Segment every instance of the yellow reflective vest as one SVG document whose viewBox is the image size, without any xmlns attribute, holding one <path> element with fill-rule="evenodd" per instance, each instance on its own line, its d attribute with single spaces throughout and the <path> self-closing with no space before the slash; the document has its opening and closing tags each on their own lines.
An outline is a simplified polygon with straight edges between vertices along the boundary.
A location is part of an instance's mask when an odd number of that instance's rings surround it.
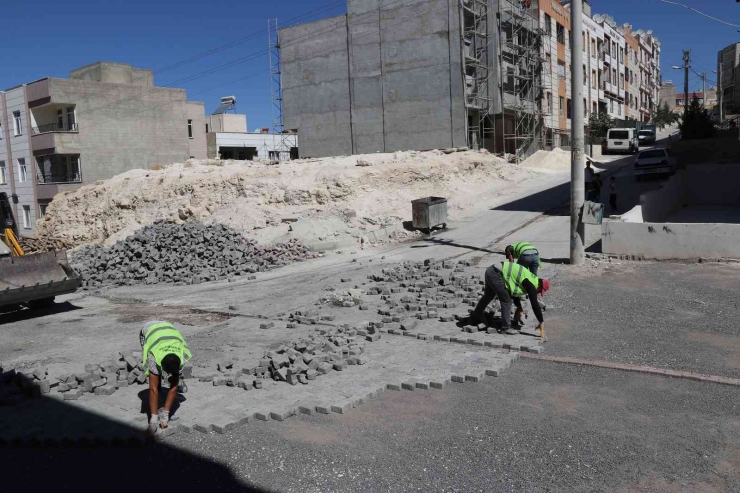
<svg viewBox="0 0 740 493">
<path fill-rule="evenodd" d="M 523 290 L 522 284 L 525 279 L 529 280 L 535 288 L 538 288 L 539 282 L 539 278 L 526 268 L 519 264 L 508 262 L 502 262 L 502 274 L 507 290 L 512 296 L 517 297 L 522 296 L 527 293 Z"/>
<path fill-rule="evenodd" d="M 153 324 L 146 329 L 145 334 L 145 341 L 142 350 L 142 364 L 146 369 L 147 376 L 149 372 L 147 361 L 149 352 L 153 355 L 157 364 L 161 369 L 161 362 L 164 357 L 169 354 L 174 354 L 178 356 L 182 365 L 192 357 L 191 353 L 182 335 L 176 330 L 172 324 L 165 322 Z"/>
</svg>

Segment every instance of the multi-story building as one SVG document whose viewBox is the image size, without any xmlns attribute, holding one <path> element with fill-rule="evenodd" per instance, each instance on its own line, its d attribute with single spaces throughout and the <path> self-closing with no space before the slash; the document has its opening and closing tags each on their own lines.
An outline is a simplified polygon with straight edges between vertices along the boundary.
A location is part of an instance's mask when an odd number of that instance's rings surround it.
<svg viewBox="0 0 740 493">
<path fill-rule="evenodd" d="M 632 33 L 632 25 L 625 23 L 619 31 L 625 38 L 625 111 L 626 119 L 636 121 L 642 121 L 639 106 L 640 95 L 639 82 L 640 72 L 638 59 L 639 47 L 639 43 Z"/>
<path fill-rule="evenodd" d="M 733 43 L 718 52 L 717 63 L 718 83 L 720 91 L 718 96 L 719 102 L 723 108 L 723 114 L 737 114 L 740 109 L 740 75 L 740 43 Z"/>
<path fill-rule="evenodd" d="M 675 112 L 677 108 L 677 97 L 676 88 L 674 84 L 671 80 L 665 80 L 661 85 L 658 102 L 659 106 L 663 106 L 664 103 L 667 103 L 670 110 Z"/>
<path fill-rule="evenodd" d="M 660 68 L 660 43 L 650 30 L 639 30 L 632 33 L 638 42 L 639 91 L 640 97 L 639 105 L 640 119 L 645 122 L 649 121 L 656 108 L 657 100 L 659 102 L 661 77 Z"/>
<path fill-rule="evenodd" d="M 185 89 L 154 87 L 152 71 L 133 68 L 127 64 L 100 62 L 71 71 L 69 79 L 44 78 L 0 92 L 0 190 L 12 198 L 14 212 L 24 235 L 33 236 L 36 219 L 43 216 L 47 205 L 57 193 L 75 189 L 85 184 L 108 178 L 131 169 L 146 169 L 152 166 L 184 161 L 191 157 L 206 158 L 205 120 L 203 103 L 187 101 Z"/>
</svg>

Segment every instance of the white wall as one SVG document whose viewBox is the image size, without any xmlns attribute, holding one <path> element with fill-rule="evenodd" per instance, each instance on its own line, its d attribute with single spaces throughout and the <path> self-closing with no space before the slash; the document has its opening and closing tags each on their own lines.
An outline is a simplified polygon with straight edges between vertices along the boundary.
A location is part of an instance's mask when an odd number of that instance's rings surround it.
<svg viewBox="0 0 740 493">
<path fill-rule="evenodd" d="M 298 147 L 297 134 L 286 134 L 284 137 L 286 142 L 285 149 L 281 149 L 281 135 L 277 134 L 255 133 L 216 133 L 216 142 L 218 148 L 225 147 L 253 147 L 257 149 L 258 156 L 262 159 L 270 159 L 269 152 L 279 150 L 284 153 L 289 153 L 291 147 Z M 284 155 L 280 159 L 288 159 L 290 155 Z"/>
</svg>

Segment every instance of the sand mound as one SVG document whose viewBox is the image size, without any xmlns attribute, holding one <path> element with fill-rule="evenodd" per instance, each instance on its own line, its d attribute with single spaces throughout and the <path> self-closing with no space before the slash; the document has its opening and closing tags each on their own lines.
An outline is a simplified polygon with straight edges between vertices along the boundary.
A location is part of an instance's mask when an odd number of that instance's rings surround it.
<svg viewBox="0 0 740 493">
<path fill-rule="evenodd" d="M 522 162 L 521 166 L 528 168 L 543 169 L 559 171 L 562 170 L 569 170 L 571 166 L 571 153 L 560 148 L 556 147 L 551 151 L 540 150 L 536 152 L 526 160 Z"/>
<path fill-rule="evenodd" d="M 507 180 L 537 175 L 534 171 L 522 169 L 485 152 L 469 151 L 445 154 L 440 151 L 402 152 L 307 160 L 297 160 L 275 165 L 249 161 L 189 161 L 184 164 L 175 164 L 160 170 L 132 170 L 107 180 L 58 195 L 47 209 L 47 215 L 37 224 L 39 235 L 64 239 L 75 244 L 105 241 L 109 244 L 161 219 L 177 222 L 195 220 L 207 223 L 222 223 L 251 237 L 268 228 L 285 228 L 282 219 L 308 218 L 326 214 L 351 217 L 349 227 L 370 230 L 394 219 L 410 220 L 410 200 L 430 195 L 449 197 L 450 216 L 478 205 L 480 193 L 495 197 L 497 182 L 503 189 Z M 347 208 L 357 214 L 346 216 Z"/>
</svg>

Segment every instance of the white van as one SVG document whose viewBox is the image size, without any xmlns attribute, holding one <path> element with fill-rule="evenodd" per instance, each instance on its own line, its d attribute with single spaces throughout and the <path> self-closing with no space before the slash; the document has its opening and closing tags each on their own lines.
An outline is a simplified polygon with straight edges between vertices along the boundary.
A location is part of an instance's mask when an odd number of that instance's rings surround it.
<svg viewBox="0 0 740 493">
<path fill-rule="evenodd" d="M 639 147 L 638 139 L 636 130 L 632 128 L 613 128 L 608 130 L 606 139 L 604 143 L 603 154 L 618 153 L 616 152 L 633 154 L 638 151 Z"/>
</svg>

